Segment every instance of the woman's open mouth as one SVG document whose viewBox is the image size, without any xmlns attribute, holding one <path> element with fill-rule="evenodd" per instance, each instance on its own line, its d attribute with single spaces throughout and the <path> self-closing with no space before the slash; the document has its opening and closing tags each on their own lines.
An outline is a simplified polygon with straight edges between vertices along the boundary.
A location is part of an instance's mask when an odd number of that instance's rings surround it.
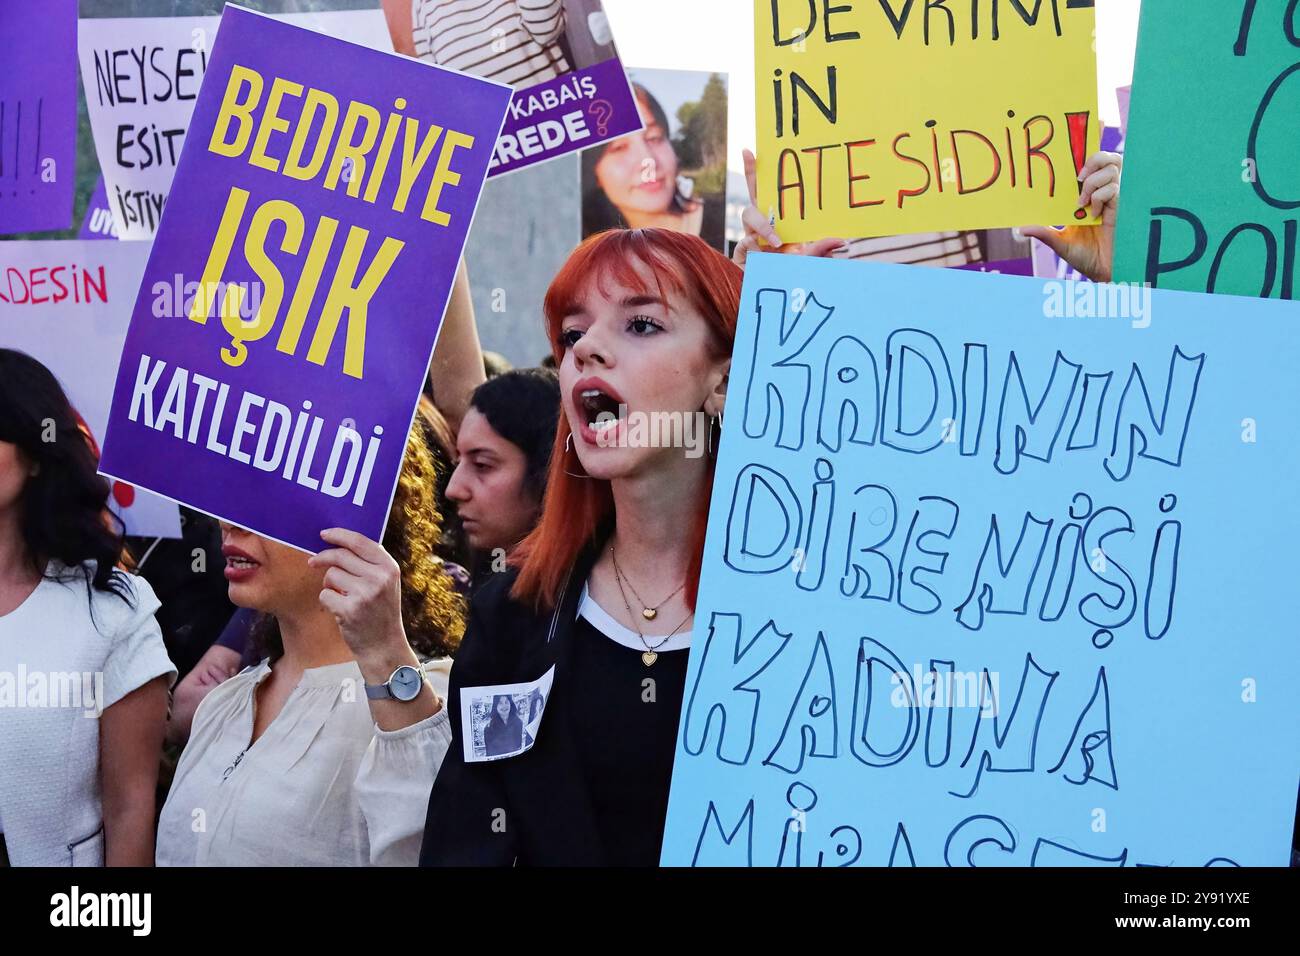
<svg viewBox="0 0 1300 956">
<path fill-rule="evenodd" d="M 573 394 L 574 402 L 582 420 L 579 431 L 583 440 L 590 445 L 609 447 L 617 443 L 618 428 L 626 413 L 626 407 L 620 395 L 611 386 L 599 379 L 584 379 L 575 386 Z"/>
<path fill-rule="evenodd" d="M 261 565 L 240 549 L 232 546 L 224 546 L 221 552 L 226 559 L 224 574 L 227 581 L 231 583 L 238 583 L 246 580 L 252 576 Z"/>
</svg>

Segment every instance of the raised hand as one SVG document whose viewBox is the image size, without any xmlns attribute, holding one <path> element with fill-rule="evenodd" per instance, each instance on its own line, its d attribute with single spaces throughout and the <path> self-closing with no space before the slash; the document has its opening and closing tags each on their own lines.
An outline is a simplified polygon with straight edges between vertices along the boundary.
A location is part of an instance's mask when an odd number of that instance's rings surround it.
<svg viewBox="0 0 1300 956">
<path fill-rule="evenodd" d="M 1079 206 L 1088 207 L 1093 217 L 1099 217 L 1103 220 L 1099 226 L 1068 226 L 1061 230 L 1044 226 L 1021 227 L 1022 235 L 1040 240 L 1081 273 L 1094 281 L 1109 282 L 1113 274 L 1114 235 L 1117 218 L 1123 156 L 1101 150 L 1088 158 L 1079 177 L 1082 183 Z"/>
<path fill-rule="evenodd" d="M 757 205 L 757 180 L 755 155 L 749 150 L 743 152 L 745 173 L 750 201 L 741 217 L 745 235 L 737 245 L 733 254 L 733 261 L 743 269 L 750 252 L 765 251 L 821 257 L 827 256 L 844 244 L 844 240 L 837 238 L 828 238 L 805 243 L 787 244 L 781 240 L 767 214 L 760 211 Z"/>
</svg>

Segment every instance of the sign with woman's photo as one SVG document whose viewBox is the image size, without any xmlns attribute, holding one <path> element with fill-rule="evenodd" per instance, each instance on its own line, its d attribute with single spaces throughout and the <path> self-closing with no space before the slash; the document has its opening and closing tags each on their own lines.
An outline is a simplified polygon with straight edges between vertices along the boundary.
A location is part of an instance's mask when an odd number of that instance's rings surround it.
<svg viewBox="0 0 1300 956">
<path fill-rule="evenodd" d="M 636 105 L 644 125 L 643 130 L 582 153 L 582 220 L 584 237 L 613 228 L 661 227 L 696 235 L 725 252 L 728 85 L 726 74 L 703 72 L 628 68 Z"/>
<path fill-rule="evenodd" d="M 537 739 L 545 706 L 549 700 L 554 674 L 553 666 L 540 679 L 531 682 L 463 688 L 461 692 L 461 724 L 465 731 L 462 742 L 464 758 L 467 763 L 492 761 L 516 756 L 530 750 Z"/>
<path fill-rule="evenodd" d="M 510 85 L 515 94 L 491 162 L 489 177 L 497 176 L 603 143 L 641 128 L 640 118 L 600 0 L 382 0 L 395 51 L 435 64 Z"/>
</svg>

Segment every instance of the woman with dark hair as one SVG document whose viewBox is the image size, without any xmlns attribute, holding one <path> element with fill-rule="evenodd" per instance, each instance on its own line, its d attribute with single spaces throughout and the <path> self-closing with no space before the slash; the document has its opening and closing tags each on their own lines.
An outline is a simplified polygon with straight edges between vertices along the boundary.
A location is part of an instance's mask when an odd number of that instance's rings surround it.
<svg viewBox="0 0 1300 956">
<path fill-rule="evenodd" d="M 459 462 L 447 487 L 446 496 L 456 503 L 460 521 L 471 546 L 481 552 L 496 552 L 501 556 L 516 546 L 534 527 L 540 513 L 560 403 L 558 379 L 553 372 L 540 369 L 510 371 L 488 381 L 475 391 L 457 438 Z"/>
<path fill-rule="evenodd" d="M 507 694 L 499 694 L 494 697 L 489 719 L 484 731 L 484 743 L 486 755 L 490 757 L 507 755 L 518 752 L 523 747 L 523 723 L 520 718 L 513 698 Z"/>
<path fill-rule="evenodd" d="M 493 685 L 536 683 L 555 668 L 533 747 L 519 756 L 488 762 L 467 760 L 459 743 L 452 747 L 431 793 L 422 864 L 654 865 L 659 857 L 712 484 L 741 288 L 741 269 L 696 237 L 661 229 L 606 232 L 586 240 L 571 256 L 547 292 L 543 310 L 559 369 L 562 406 L 540 524 L 511 556 L 512 568 L 484 585 L 474 600 L 464 643 L 452 676 L 448 707 L 455 737 L 470 729 L 459 726 L 460 695 Z M 628 441 L 632 419 L 678 416 L 709 440 L 704 455 L 660 442 Z M 493 829 L 493 808 L 504 808 L 511 825 Z M 647 678 L 654 680 L 653 704 L 645 699 Z"/>
<path fill-rule="evenodd" d="M 639 84 L 631 84 L 644 126 L 643 130 L 585 151 L 582 155 L 583 209 L 583 236 L 590 236 L 612 228 L 636 228 L 656 227 L 708 238 L 721 237 L 724 232 L 725 204 L 686 194 L 684 187 L 691 181 L 679 177 L 680 165 L 670 137 L 670 123 L 663 108 L 650 92 Z"/>
<path fill-rule="evenodd" d="M 42 364 L 22 353 L 0 348 L 0 769 L 0 853 L 16 866 L 147 865 L 152 861 L 155 793 L 170 679 L 175 675 L 154 616 L 159 604 L 147 583 L 120 570 L 124 541 L 107 506 L 110 485 L 96 474 L 97 461 L 90 440 L 57 380 Z"/>
<path fill-rule="evenodd" d="M 463 604 L 435 551 L 441 518 L 434 498 L 435 470 L 427 429 L 418 416 L 411 431 L 382 546 L 354 532 L 334 528 L 321 533 L 329 548 L 313 556 L 229 525 L 222 525 L 230 598 L 237 606 L 260 611 L 269 658 L 214 687 L 200 703 L 159 823 L 157 862 L 161 865 L 413 865 L 419 852 L 422 811 L 451 736 L 441 697 L 463 627 Z"/>
</svg>

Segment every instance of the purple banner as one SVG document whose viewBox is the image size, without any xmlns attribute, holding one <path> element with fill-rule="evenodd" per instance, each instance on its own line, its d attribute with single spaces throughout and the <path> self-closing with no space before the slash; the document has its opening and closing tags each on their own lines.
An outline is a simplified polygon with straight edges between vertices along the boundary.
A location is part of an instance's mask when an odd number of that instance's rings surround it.
<svg viewBox="0 0 1300 956">
<path fill-rule="evenodd" d="M 588 68 L 570 73 L 536 86 L 516 91 L 493 158 L 489 176 L 494 177 L 600 144 L 641 129 L 643 124 L 621 60 L 613 58 Z"/>
<path fill-rule="evenodd" d="M 97 181 L 80 228 L 78 238 L 85 240 L 98 240 L 117 239 L 118 235 L 109 204 L 104 179 L 102 174 Z"/>
<path fill-rule="evenodd" d="M 135 307 L 118 373 L 101 466 L 103 472 L 304 550 L 320 550 L 320 530 L 340 525 L 378 540 L 382 535 L 414 411 L 510 94 L 507 87 L 322 35 L 227 5 Z"/>
<path fill-rule="evenodd" d="M 59 230 L 71 227 L 76 167 L 77 99 L 76 0 L 46 0 L 40 3 L 11 1 L 0 4 L 0 234 Z"/>
</svg>

